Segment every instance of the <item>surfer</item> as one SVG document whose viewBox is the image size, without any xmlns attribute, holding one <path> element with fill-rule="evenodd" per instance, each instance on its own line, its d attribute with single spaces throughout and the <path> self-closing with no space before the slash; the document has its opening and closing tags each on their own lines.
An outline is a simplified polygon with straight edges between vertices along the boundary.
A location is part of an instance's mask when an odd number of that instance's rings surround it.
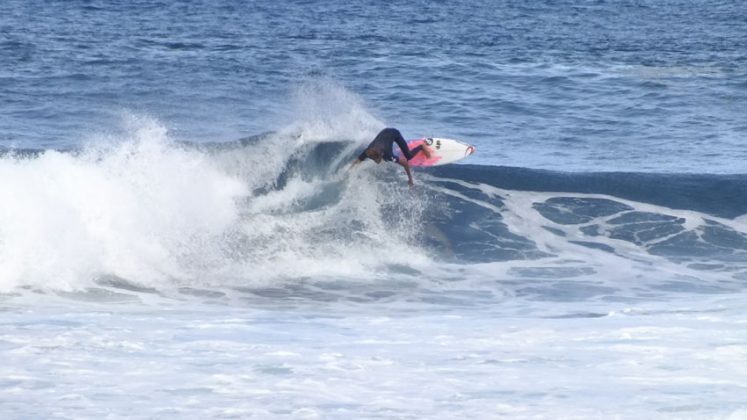
<svg viewBox="0 0 747 420">
<path fill-rule="evenodd" d="M 412 187 L 414 185 L 411 173 L 409 162 L 414 156 L 421 152 L 429 159 L 431 154 L 427 146 L 420 145 L 411 150 L 409 148 L 406 141 L 398 130 L 393 128 L 386 128 L 381 131 L 359 156 L 354 160 L 349 169 L 368 158 L 374 161 L 378 164 L 384 161 L 394 162 L 400 164 L 404 169 L 408 177 L 408 185 Z M 396 143 L 402 152 L 402 156 L 398 157 L 393 154 L 393 144 Z"/>
</svg>

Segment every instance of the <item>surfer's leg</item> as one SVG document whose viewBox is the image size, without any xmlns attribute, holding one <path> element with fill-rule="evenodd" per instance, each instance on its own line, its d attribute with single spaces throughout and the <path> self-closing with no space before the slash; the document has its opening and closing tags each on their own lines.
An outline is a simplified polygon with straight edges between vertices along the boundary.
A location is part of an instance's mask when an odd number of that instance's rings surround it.
<svg viewBox="0 0 747 420">
<path fill-rule="evenodd" d="M 395 141 L 402 152 L 402 155 L 409 161 L 415 156 L 422 151 L 426 158 L 430 160 L 431 154 L 430 149 L 424 144 L 419 145 L 413 149 L 409 149 L 407 143 L 398 130 L 392 129 L 393 140 Z"/>
<path fill-rule="evenodd" d="M 403 156 L 409 161 L 418 153 L 424 148 L 420 145 L 411 150 L 409 148 L 405 140 L 398 131 L 397 135 L 394 139 L 401 151 Z"/>
<path fill-rule="evenodd" d="M 407 156 L 407 159 L 410 160 L 419 153 L 421 152 L 425 155 L 426 159 L 430 159 L 431 155 L 431 153 L 427 146 L 425 144 L 421 144 L 412 149 L 408 149 L 409 155 L 408 157 L 404 150 L 400 147 L 403 151 L 403 155 Z M 407 144 L 405 144 L 405 147 L 407 147 Z"/>
<path fill-rule="evenodd" d="M 416 156 L 418 153 L 424 150 L 425 150 L 422 145 L 418 145 L 418 146 L 410 150 L 410 153 L 412 157 Z"/>
</svg>

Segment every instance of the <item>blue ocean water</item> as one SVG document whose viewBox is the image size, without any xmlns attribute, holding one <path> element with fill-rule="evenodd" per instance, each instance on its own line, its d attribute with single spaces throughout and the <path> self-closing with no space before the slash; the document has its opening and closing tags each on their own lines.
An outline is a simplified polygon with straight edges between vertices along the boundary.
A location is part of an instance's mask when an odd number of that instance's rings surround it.
<svg viewBox="0 0 747 420">
<path fill-rule="evenodd" d="M 747 416 L 747 174 L 744 138 L 747 133 L 747 3 L 697 0 L 394 2 L 363 1 L 6 1 L 0 4 L 0 356 L 0 414 L 5 418 L 740 418 Z M 462 163 L 414 171 L 416 187 L 408 189 L 404 173 L 393 165 L 362 164 L 352 172 L 345 168 L 375 134 L 387 125 L 399 128 L 407 138 L 435 136 L 463 139 L 478 150 Z"/>
</svg>

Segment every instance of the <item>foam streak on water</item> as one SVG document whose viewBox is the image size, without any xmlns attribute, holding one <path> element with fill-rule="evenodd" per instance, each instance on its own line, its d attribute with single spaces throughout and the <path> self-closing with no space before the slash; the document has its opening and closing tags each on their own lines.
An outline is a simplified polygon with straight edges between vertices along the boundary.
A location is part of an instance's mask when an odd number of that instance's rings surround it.
<svg viewBox="0 0 747 420">
<path fill-rule="evenodd" d="M 105 311 L 85 304 L 74 310 L 42 309 L 27 314 L 22 307 L 6 306 L 0 343 L 3 355 L 0 407 L 8 417 L 48 417 L 62 412 L 84 417 L 98 417 L 114 413 L 119 416 L 200 418 L 209 417 L 287 416 L 309 418 L 389 417 L 442 418 L 465 415 L 478 418 L 540 416 L 586 418 L 598 417 L 653 418 L 727 416 L 744 407 L 747 348 L 744 334 L 745 316 L 739 308 L 745 294 L 657 304 L 622 305 L 613 311 L 599 305 L 549 304 L 544 314 L 525 314 L 517 301 L 503 307 L 485 311 L 428 311 L 408 314 L 406 306 L 383 305 L 350 309 L 326 305 L 311 308 L 255 309 L 192 305 L 188 312 L 177 301 L 174 308 L 132 310 L 117 304 Z"/>
</svg>

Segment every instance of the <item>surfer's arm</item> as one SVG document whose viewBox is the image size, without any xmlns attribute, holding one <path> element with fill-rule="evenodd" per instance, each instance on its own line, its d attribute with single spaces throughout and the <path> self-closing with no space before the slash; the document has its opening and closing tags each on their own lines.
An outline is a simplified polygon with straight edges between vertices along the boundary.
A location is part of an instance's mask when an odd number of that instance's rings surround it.
<svg viewBox="0 0 747 420">
<path fill-rule="evenodd" d="M 358 157 L 353 160 L 348 168 L 348 171 L 354 168 L 355 166 L 361 162 L 366 159 L 365 153 L 361 153 Z"/>
<path fill-rule="evenodd" d="M 414 184 L 409 163 L 407 159 L 403 157 L 400 157 L 398 161 L 398 162 L 404 169 L 408 177 L 408 184 L 411 188 Z"/>
</svg>

